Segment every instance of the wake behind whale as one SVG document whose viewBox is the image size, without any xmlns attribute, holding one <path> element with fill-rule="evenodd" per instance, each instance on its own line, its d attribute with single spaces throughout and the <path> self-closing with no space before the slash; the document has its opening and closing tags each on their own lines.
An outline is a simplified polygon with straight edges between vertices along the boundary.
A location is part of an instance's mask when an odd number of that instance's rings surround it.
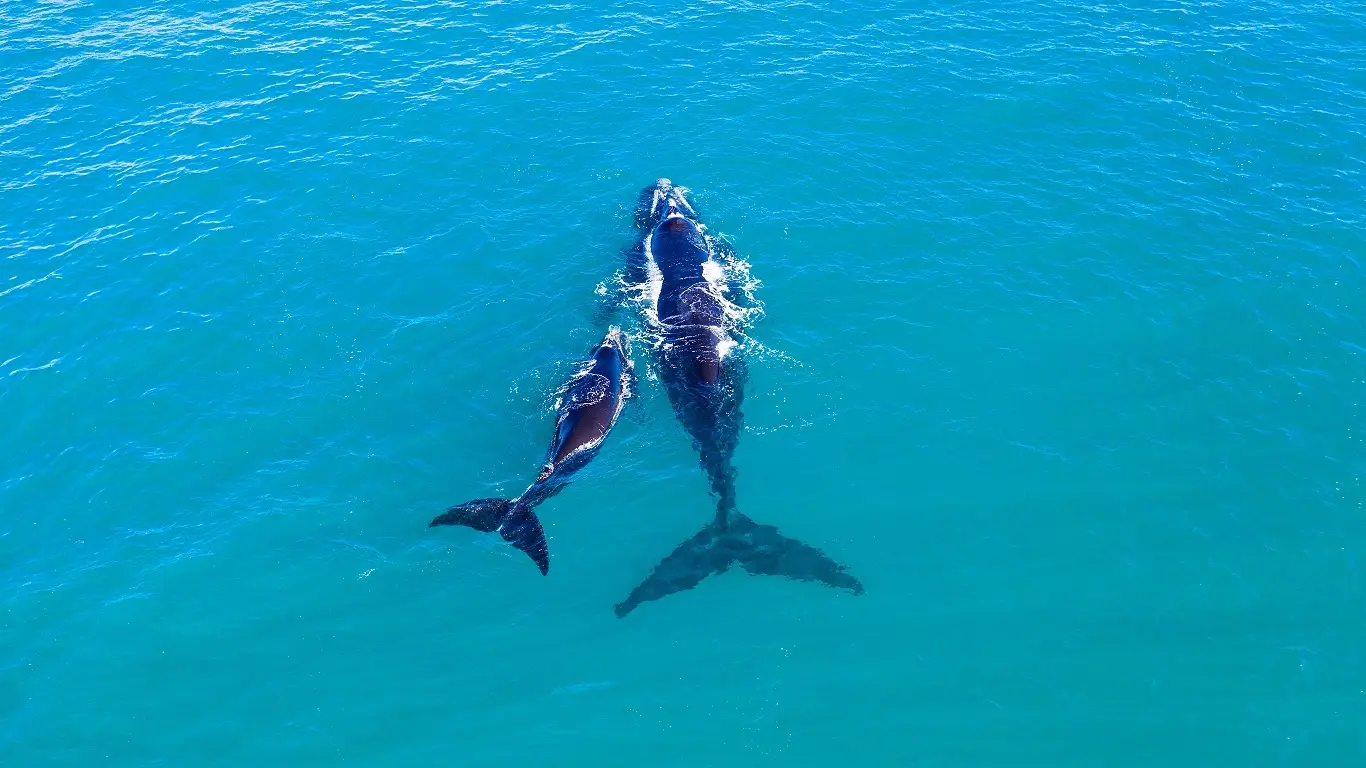
<svg viewBox="0 0 1366 768">
<path fill-rule="evenodd" d="M 747 373 L 732 332 L 737 309 L 728 299 L 725 272 L 717 262 L 717 243 L 705 231 L 683 189 L 663 178 L 643 191 L 635 218 L 642 235 L 636 247 L 629 252 L 628 281 L 638 285 L 645 322 L 658 338 L 657 366 L 676 416 L 691 438 L 718 504 L 711 522 L 665 557 L 614 611 L 622 618 L 642 603 L 692 588 L 713 573 L 722 573 L 735 563 L 751 574 L 779 575 L 863 593 L 862 583 L 820 550 L 781 534 L 775 526 L 758 524 L 737 510 L 733 456 L 742 426 L 742 402 Z"/>
</svg>

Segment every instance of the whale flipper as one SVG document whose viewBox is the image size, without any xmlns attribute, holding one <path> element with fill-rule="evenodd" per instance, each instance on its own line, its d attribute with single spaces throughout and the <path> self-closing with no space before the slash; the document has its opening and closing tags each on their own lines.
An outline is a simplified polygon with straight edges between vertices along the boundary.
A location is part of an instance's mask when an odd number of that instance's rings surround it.
<svg viewBox="0 0 1366 768">
<path fill-rule="evenodd" d="M 452 507 L 445 513 L 433 519 L 428 527 L 447 525 L 463 525 L 485 533 L 497 531 L 505 541 L 527 554 L 536 564 L 543 575 L 548 575 L 549 562 L 548 546 L 541 523 L 533 511 L 526 504 L 514 504 L 514 500 L 491 498 L 476 500 Z"/>
<path fill-rule="evenodd" d="M 743 515 L 733 512 L 724 523 L 715 520 L 682 544 L 655 566 L 650 575 L 630 593 L 626 600 L 615 606 L 615 615 L 621 619 L 640 604 L 693 588 L 711 574 L 724 572 L 733 564 L 738 564 L 749 573 L 759 575 L 776 575 L 798 580 L 820 582 L 832 587 L 848 589 L 855 594 L 862 594 L 864 588 L 857 578 L 845 572 L 845 568 L 816 548 L 782 534 L 774 526 L 760 525 Z"/>
</svg>

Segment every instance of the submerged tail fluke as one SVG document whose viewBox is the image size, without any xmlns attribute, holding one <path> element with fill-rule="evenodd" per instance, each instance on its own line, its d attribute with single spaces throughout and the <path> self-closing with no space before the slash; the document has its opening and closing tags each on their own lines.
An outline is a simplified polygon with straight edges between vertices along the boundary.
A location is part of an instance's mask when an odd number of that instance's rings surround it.
<svg viewBox="0 0 1366 768">
<path fill-rule="evenodd" d="M 524 504 L 515 504 L 514 500 L 491 498 L 476 500 L 452 507 L 445 513 L 433 519 L 428 527 L 447 525 L 463 525 L 485 533 L 498 532 L 505 541 L 527 554 L 535 563 L 543 575 L 547 575 L 549 566 L 548 546 L 541 523 L 531 508 Z"/>
<path fill-rule="evenodd" d="M 733 513 L 726 517 L 718 518 L 682 544 L 656 566 L 647 579 L 636 587 L 625 600 L 614 607 L 617 618 L 624 617 L 640 604 L 693 588 L 710 574 L 725 572 L 734 562 L 751 574 L 776 575 L 798 580 L 819 582 L 835 588 L 849 589 L 856 595 L 863 593 L 863 586 L 857 578 L 845 572 L 845 568 L 817 549 L 780 533 L 775 526 L 759 525 L 744 515 Z"/>
</svg>

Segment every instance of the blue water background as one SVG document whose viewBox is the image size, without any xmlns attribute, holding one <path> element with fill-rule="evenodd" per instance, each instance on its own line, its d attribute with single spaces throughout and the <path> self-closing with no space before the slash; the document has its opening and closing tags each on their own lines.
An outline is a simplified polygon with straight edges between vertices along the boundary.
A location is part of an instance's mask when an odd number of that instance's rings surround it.
<svg viewBox="0 0 1366 768">
<path fill-rule="evenodd" d="M 0 765 L 1301 766 L 1366 765 L 1366 236 L 1366 9 L 1358 2 L 676 2 L 628 3 L 58 2 L 7 0 L 0 10 Z M 425 524 L 450 503 L 519 491 L 533 477 L 549 434 L 552 391 L 601 333 L 598 289 L 620 268 L 637 190 L 661 175 L 692 188 L 702 218 L 748 262 L 765 315 L 755 323 L 738 489 L 741 511 L 829 552 L 865 582 L 865 596 L 734 571 L 617 620 L 610 607 L 710 514 L 705 480 L 657 382 L 646 379 L 594 466 L 544 509 L 554 566 L 548 579 L 495 538 Z"/>
</svg>

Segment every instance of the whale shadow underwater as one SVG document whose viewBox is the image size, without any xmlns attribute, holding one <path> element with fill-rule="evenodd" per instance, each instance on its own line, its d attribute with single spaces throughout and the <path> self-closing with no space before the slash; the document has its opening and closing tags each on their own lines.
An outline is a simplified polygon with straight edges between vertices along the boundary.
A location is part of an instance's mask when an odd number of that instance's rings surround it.
<svg viewBox="0 0 1366 768">
<path fill-rule="evenodd" d="M 575 474 L 589 464 L 599 451 L 616 422 L 628 397 L 633 373 L 629 342 L 618 328 L 613 327 L 592 351 L 584 367 L 565 384 L 557 401 L 555 426 L 539 477 L 515 499 L 490 498 L 473 500 L 453 507 L 430 522 L 429 527 L 448 525 L 466 526 L 485 533 L 497 532 L 507 542 L 528 555 L 544 576 L 549 574 L 549 551 L 543 528 L 534 510 L 567 487 Z"/>
<path fill-rule="evenodd" d="M 643 190 L 634 218 L 641 237 L 628 252 L 625 283 L 638 286 L 644 323 L 660 341 L 653 360 L 676 416 L 693 443 L 717 504 L 712 520 L 658 563 L 615 609 L 617 618 L 625 617 L 642 603 L 694 588 L 707 577 L 738 565 L 747 572 L 815 582 L 861 594 L 864 586 L 841 565 L 816 548 L 782 534 L 776 527 L 757 523 L 737 510 L 733 457 L 742 427 L 742 401 L 747 375 L 727 314 L 725 271 L 716 259 L 718 243 L 707 235 L 686 195 L 687 191 L 664 178 Z"/>
</svg>

